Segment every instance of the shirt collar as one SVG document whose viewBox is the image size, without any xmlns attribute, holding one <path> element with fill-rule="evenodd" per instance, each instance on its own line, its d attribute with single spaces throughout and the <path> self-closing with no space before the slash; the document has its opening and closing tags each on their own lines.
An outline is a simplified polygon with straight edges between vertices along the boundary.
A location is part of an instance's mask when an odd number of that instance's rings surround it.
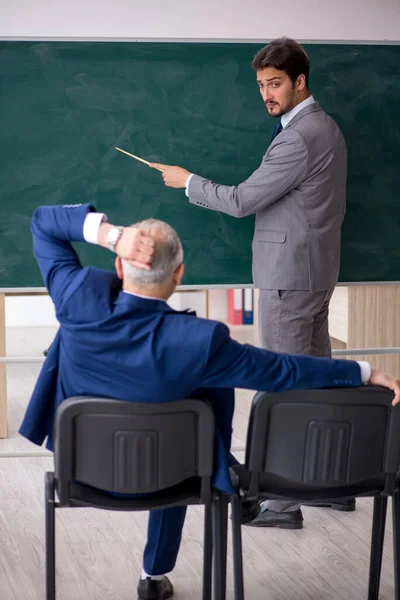
<svg viewBox="0 0 400 600">
<path fill-rule="evenodd" d="M 189 316 L 196 316 L 196 312 L 187 309 L 178 311 L 169 306 L 169 305 L 165 299 L 142 295 L 125 290 L 121 290 L 118 297 L 117 302 L 132 307 L 139 308 L 142 310 L 154 312 L 160 312 L 177 314 L 181 314 Z"/>
<path fill-rule="evenodd" d="M 152 296 L 148 296 L 135 293 L 132 292 L 127 290 L 122 290 L 123 293 L 131 295 L 136 297 L 141 298 L 148 300 L 161 301 L 166 303 L 167 301 L 163 298 L 156 297 Z"/>
<path fill-rule="evenodd" d="M 285 128 L 294 117 L 304 108 L 314 102 L 315 102 L 314 98 L 312 95 L 297 105 L 292 109 L 288 112 L 283 115 L 282 114 L 281 120 L 282 128 Z"/>
</svg>

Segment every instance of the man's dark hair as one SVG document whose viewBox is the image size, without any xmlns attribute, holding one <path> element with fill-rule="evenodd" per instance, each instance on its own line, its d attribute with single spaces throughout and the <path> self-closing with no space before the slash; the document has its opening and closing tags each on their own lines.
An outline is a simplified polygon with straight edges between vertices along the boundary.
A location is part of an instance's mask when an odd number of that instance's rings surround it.
<svg viewBox="0 0 400 600">
<path fill-rule="evenodd" d="M 296 41 L 289 38 L 283 37 L 270 42 L 258 51 L 255 56 L 252 63 L 252 68 L 257 71 L 269 67 L 284 71 L 291 79 L 294 83 L 301 74 L 305 75 L 307 89 L 309 86 L 309 81 L 310 61 L 303 47 Z"/>
</svg>

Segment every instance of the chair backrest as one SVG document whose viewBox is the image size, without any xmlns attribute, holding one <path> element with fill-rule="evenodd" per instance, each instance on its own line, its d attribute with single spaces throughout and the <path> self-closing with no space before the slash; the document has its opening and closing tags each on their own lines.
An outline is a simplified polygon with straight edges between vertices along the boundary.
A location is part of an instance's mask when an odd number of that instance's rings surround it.
<svg viewBox="0 0 400 600">
<path fill-rule="evenodd" d="M 211 406 L 205 401 L 194 399 L 181 400 L 169 403 L 142 403 L 90 397 L 75 397 L 63 401 L 57 410 L 54 429 L 54 457 L 58 496 L 61 504 L 68 498 L 70 482 L 77 481 L 85 485 L 119 494 L 148 494 L 174 486 L 191 477 L 201 477 L 204 488 L 211 490 L 211 481 L 214 465 L 214 416 Z"/>
<path fill-rule="evenodd" d="M 288 491 L 292 488 L 304 493 L 313 489 L 340 490 L 344 494 L 357 484 L 361 488 L 379 482 L 388 494 L 393 492 L 395 476 L 399 468 L 400 458 L 400 407 L 392 407 L 393 394 L 390 390 L 376 386 L 363 386 L 356 388 L 336 388 L 313 390 L 300 390 L 277 393 L 258 392 L 254 397 L 249 421 L 246 452 L 246 467 L 251 473 L 249 488 L 254 495 L 259 484 L 260 474 L 271 476 L 271 481 L 279 482 L 278 488 Z"/>
</svg>

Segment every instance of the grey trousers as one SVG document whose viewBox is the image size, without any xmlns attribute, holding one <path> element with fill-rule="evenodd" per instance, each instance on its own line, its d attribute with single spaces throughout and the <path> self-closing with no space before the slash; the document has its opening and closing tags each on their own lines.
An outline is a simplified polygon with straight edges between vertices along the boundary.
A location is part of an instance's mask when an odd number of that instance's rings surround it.
<svg viewBox="0 0 400 600">
<path fill-rule="evenodd" d="M 317 292 L 282 290 L 260 290 L 259 309 L 259 334 L 262 347 L 271 351 L 325 357 L 331 357 L 331 347 L 328 328 L 328 320 L 329 304 L 334 288 L 326 291 Z"/>
<path fill-rule="evenodd" d="M 331 347 L 328 326 L 329 303 L 333 292 L 333 288 L 326 291 L 317 292 L 282 290 L 260 290 L 259 309 L 259 334 L 262 347 L 272 351 L 293 354 L 301 354 L 322 357 L 331 357 Z M 268 509 L 276 512 L 295 511 L 302 505 L 293 501 L 270 500 L 263 503 L 263 509 Z"/>
</svg>

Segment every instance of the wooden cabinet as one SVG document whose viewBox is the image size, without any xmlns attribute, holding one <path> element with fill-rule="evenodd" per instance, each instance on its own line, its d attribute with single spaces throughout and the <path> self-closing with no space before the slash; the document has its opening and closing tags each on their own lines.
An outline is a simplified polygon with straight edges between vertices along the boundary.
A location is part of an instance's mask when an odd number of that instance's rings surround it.
<svg viewBox="0 0 400 600">
<path fill-rule="evenodd" d="M 333 339 L 333 348 L 375 348 L 400 346 L 400 286 L 352 286 L 346 287 L 338 286 L 333 294 L 330 306 L 329 325 L 330 334 Z M 371 365 L 400 378 L 400 355 L 394 355 L 377 355 L 350 357 L 362 360 L 368 360 Z"/>
</svg>

